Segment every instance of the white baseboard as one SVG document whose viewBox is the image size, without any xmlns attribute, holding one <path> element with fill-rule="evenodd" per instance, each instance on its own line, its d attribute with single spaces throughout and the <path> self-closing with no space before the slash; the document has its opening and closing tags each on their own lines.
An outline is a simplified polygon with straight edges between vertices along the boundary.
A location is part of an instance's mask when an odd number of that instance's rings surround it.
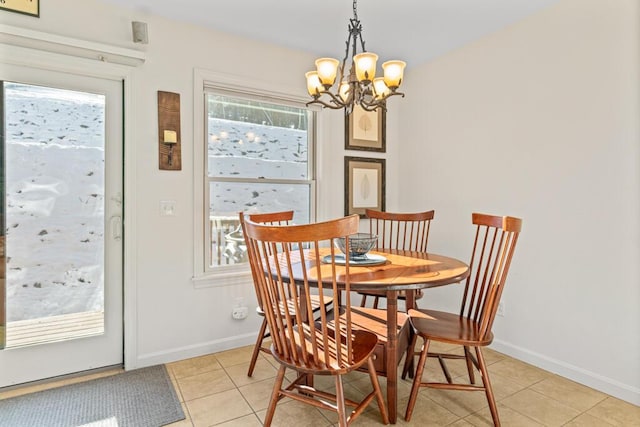
<svg viewBox="0 0 640 427">
<path fill-rule="evenodd" d="M 167 363 L 218 352 L 254 344 L 257 337 L 257 332 L 229 337 L 203 343 L 182 347 L 170 349 L 164 351 L 137 355 L 137 361 L 136 368 L 140 368 L 160 364 Z"/>
<path fill-rule="evenodd" d="M 640 389 L 638 388 L 581 368 L 572 365 L 506 342 L 496 339 L 490 347 L 497 351 L 571 380 L 633 404 L 640 406 Z"/>
</svg>

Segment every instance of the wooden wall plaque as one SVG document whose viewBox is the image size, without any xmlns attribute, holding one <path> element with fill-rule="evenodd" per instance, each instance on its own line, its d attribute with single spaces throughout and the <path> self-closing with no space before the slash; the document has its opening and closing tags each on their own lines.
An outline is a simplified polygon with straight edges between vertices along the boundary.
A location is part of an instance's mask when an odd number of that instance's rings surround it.
<svg viewBox="0 0 640 427">
<path fill-rule="evenodd" d="M 158 132 L 159 154 L 159 169 L 164 170 L 181 170 L 181 142 L 180 119 L 180 95 L 177 93 L 158 91 Z M 175 137 L 165 141 L 165 135 L 171 134 L 175 131 Z"/>
</svg>

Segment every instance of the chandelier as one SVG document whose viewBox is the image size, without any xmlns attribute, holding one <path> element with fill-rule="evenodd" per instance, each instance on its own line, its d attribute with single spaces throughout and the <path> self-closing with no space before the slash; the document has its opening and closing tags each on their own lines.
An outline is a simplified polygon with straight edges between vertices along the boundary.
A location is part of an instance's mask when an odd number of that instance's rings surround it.
<svg viewBox="0 0 640 427">
<path fill-rule="evenodd" d="M 307 105 L 316 103 L 332 109 L 345 109 L 345 114 L 349 114 L 353 111 L 354 105 L 358 105 L 367 111 L 374 111 L 380 108 L 386 111 L 386 99 L 391 96 L 404 94 L 397 91 L 402 82 L 405 62 L 397 60 L 387 61 L 382 64 L 384 77 L 375 77 L 378 55 L 366 51 L 364 41 L 362 37 L 362 26 L 357 15 L 357 0 L 353 0 L 353 11 L 354 17 L 350 20 L 345 55 L 341 64 L 337 59 L 329 58 L 320 58 L 315 61 L 316 70 L 305 73 L 309 95 L 314 98 Z M 337 79 L 337 94 L 331 91 Z M 362 53 L 357 53 L 359 43 Z"/>
</svg>

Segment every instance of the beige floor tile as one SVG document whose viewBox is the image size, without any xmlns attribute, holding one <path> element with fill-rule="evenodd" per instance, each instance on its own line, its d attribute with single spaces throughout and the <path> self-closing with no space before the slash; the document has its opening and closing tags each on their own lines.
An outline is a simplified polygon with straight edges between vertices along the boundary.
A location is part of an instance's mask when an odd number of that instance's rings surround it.
<svg viewBox="0 0 640 427">
<path fill-rule="evenodd" d="M 489 368 L 489 377 L 492 387 L 496 401 L 499 401 L 527 388 L 520 383 L 515 381 L 511 378 L 502 376 L 497 373 L 491 372 L 491 368 Z M 481 383 L 481 379 L 479 376 L 476 381 L 477 383 Z"/>
<path fill-rule="evenodd" d="M 601 419 L 615 426 L 634 427 L 640 426 L 640 407 L 612 397 L 609 397 L 588 411 L 587 412 L 588 414 Z"/>
<path fill-rule="evenodd" d="M 493 364 L 488 367 L 490 376 L 495 373 L 507 378 L 522 385 L 523 386 L 528 387 L 536 383 L 548 378 L 552 375 L 546 371 L 515 359 L 510 358 L 506 358 Z"/>
<path fill-rule="evenodd" d="M 224 370 L 215 370 L 200 374 L 178 379 L 178 385 L 183 397 L 184 401 L 188 401 L 235 388 L 235 385 Z"/>
<path fill-rule="evenodd" d="M 482 350 L 485 359 L 486 365 L 490 365 L 499 361 L 503 360 L 508 357 L 507 356 L 492 349 L 487 347 L 483 347 Z"/>
<path fill-rule="evenodd" d="M 408 401 L 408 397 L 400 398 L 398 405 L 398 425 L 433 426 L 443 426 L 448 425 L 456 421 L 460 418 L 449 410 L 423 395 L 419 394 L 416 402 L 410 422 L 406 422 L 404 418 Z"/>
<path fill-rule="evenodd" d="M 510 408 L 500 404 L 498 404 L 498 415 L 502 426 L 507 427 L 541 427 L 543 425 L 522 414 Z M 465 421 L 474 426 L 481 427 L 489 427 L 494 425 L 490 411 L 488 406 L 469 416 L 464 418 Z"/>
<path fill-rule="evenodd" d="M 552 398 L 577 410 L 583 412 L 591 408 L 608 397 L 607 395 L 590 388 L 561 377 L 555 375 L 531 386 L 531 389 Z"/>
<path fill-rule="evenodd" d="M 206 427 L 236 419 L 253 413 L 250 407 L 237 389 L 230 390 L 186 402 L 187 407 L 194 427 Z"/>
<path fill-rule="evenodd" d="M 277 427 L 277 426 L 316 427 L 330 426 L 331 422 L 326 419 L 318 409 L 307 404 L 300 402 L 291 400 L 287 402 L 282 402 L 277 405 L 275 411 L 272 426 Z M 258 416 L 263 423 L 266 413 L 266 409 L 257 413 Z"/>
<path fill-rule="evenodd" d="M 212 354 L 183 360 L 167 364 L 168 371 L 177 379 L 199 374 L 215 370 L 221 369 L 222 367 L 218 361 L 216 355 Z"/>
<path fill-rule="evenodd" d="M 586 413 L 583 413 L 566 424 L 564 427 L 608 427 L 612 425 L 599 418 L 593 416 Z"/>
<path fill-rule="evenodd" d="M 239 387 L 271 378 L 275 378 L 277 371 L 278 370 L 264 359 L 258 359 L 255 366 L 252 377 L 248 377 L 247 373 L 249 362 L 225 367 L 225 370 L 237 387 Z"/>
<path fill-rule="evenodd" d="M 434 401 L 460 417 L 465 417 L 478 411 L 488 405 L 485 393 L 477 391 L 473 392 L 468 392 L 456 390 L 428 389 L 422 389 L 427 392 L 427 396 Z"/>
<path fill-rule="evenodd" d="M 247 368 L 252 356 L 253 349 L 253 345 L 238 348 L 217 353 L 215 355 L 220 364 L 225 368 L 233 366 L 240 364 L 246 364 Z"/>
<path fill-rule="evenodd" d="M 383 426 L 381 417 L 380 413 L 377 409 L 377 405 L 374 403 L 376 410 L 367 410 L 360 415 L 349 426 L 356 427 L 379 427 Z M 338 427 L 338 423 L 335 422 L 331 425 Z M 334 416 L 333 420 L 337 421 L 336 415 L 331 414 Z"/>
<path fill-rule="evenodd" d="M 461 419 L 447 426 L 450 427 L 473 427 L 473 424 L 472 424 L 467 421 L 463 419 Z"/>
<path fill-rule="evenodd" d="M 502 400 L 502 404 L 546 426 L 560 426 L 568 422 L 578 416 L 581 413 L 575 409 L 570 407 L 551 398 L 529 389 L 526 389 Z"/>
<path fill-rule="evenodd" d="M 232 420 L 216 425 L 216 427 L 261 427 L 262 423 L 255 414 L 249 415 Z"/>
<path fill-rule="evenodd" d="M 240 387 L 238 388 L 251 407 L 256 412 L 267 409 L 271 396 L 274 384 L 274 379 L 265 379 L 267 380 L 260 381 Z"/>
</svg>

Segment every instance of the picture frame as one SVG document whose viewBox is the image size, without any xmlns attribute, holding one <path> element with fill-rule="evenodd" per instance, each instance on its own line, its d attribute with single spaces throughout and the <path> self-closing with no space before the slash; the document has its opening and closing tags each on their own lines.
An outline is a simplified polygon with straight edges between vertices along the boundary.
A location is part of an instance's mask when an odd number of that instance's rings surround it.
<svg viewBox="0 0 640 427">
<path fill-rule="evenodd" d="M 350 150 L 357 150 L 379 152 L 386 152 L 386 113 L 383 108 L 379 108 L 375 111 L 370 112 L 365 110 L 360 105 L 355 105 L 353 111 L 349 114 L 345 116 L 345 149 Z"/>
<path fill-rule="evenodd" d="M 9 11 L 23 14 L 35 17 L 39 17 L 39 0 L 2 0 L 0 3 L 0 10 L 5 10 Z"/>
<path fill-rule="evenodd" d="M 367 208 L 384 211 L 386 197 L 385 192 L 386 180 L 385 175 L 386 161 L 382 158 L 369 158 L 345 156 L 344 168 L 345 170 L 345 216 L 357 214 L 361 217 L 365 217 L 365 211 Z"/>
</svg>

